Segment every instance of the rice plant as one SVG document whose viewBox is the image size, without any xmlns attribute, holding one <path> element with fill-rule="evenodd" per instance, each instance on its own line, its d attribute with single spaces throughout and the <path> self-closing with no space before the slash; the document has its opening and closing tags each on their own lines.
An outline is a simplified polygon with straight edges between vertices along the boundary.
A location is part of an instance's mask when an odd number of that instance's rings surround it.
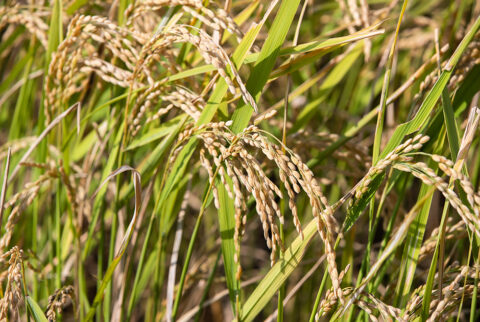
<svg viewBox="0 0 480 322">
<path fill-rule="evenodd" d="M 0 2 L 0 181 L 0 321 L 438 321 L 476 321 L 480 314 L 477 304 L 480 270 L 480 108 L 480 2 L 473 0 L 446 1 L 350 0 L 323 1 L 303 0 L 219 0 L 13 1 Z"/>
</svg>

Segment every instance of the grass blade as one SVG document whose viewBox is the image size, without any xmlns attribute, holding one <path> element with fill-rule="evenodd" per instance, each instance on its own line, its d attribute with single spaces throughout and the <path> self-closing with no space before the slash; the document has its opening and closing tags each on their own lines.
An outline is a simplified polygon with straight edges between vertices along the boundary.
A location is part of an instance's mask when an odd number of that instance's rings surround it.
<svg viewBox="0 0 480 322">
<path fill-rule="evenodd" d="M 268 79 L 269 75 L 272 70 L 275 63 L 276 59 L 280 53 L 280 49 L 284 42 L 300 2 L 300 0 L 283 0 L 264 44 L 257 60 L 254 68 L 247 82 L 246 87 L 254 99 L 258 102 L 262 90 Z M 232 117 L 233 122 L 232 129 L 235 133 L 242 131 L 247 125 L 253 113 L 253 108 L 244 103 L 237 107 Z"/>
<path fill-rule="evenodd" d="M 392 151 L 395 147 L 399 145 L 406 135 L 413 133 L 426 123 L 431 112 L 435 106 L 450 78 L 461 56 L 473 38 L 476 33 L 480 28 L 480 17 L 478 17 L 471 28 L 462 40 L 448 62 L 444 70 L 432 89 L 428 94 L 419 109 L 414 118 L 411 120 L 398 126 L 381 154 L 381 158 L 382 158 Z"/>
<path fill-rule="evenodd" d="M 28 307 L 32 313 L 33 317 L 36 322 L 48 322 L 48 321 L 43 312 L 43 311 L 35 300 L 29 296 L 26 296 Z"/>
<path fill-rule="evenodd" d="M 54 0 L 48 36 L 48 46 L 46 56 L 46 66 L 48 67 L 52 57 L 52 55 L 57 49 L 57 48 L 63 39 L 63 29 L 62 14 L 63 8 L 61 0 Z"/>
<path fill-rule="evenodd" d="M 217 186 L 219 198 L 219 203 L 220 207 L 218 211 L 218 217 L 220 234 L 222 242 L 221 245 L 224 264 L 226 281 L 229 292 L 230 301 L 232 305 L 232 309 L 235 316 L 238 309 L 237 304 L 240 300 L 240 288 L 239 280 L 236 278 L 237 274 L 237 265 L 234 260 L 236 252 L 234 242 L 235 218 L 235 207 L 232 199 L 228 195 L 226 189 L 221 182 L 217 182 Z M 231 185 L 230 178 L 227 179 L 227 184 Z"/>
<path fill-rule="evenodd" d="M 244 304 L 242 310 L 240 317 L 240 321 L 252 321 L 269 302 L 270 300 L 301 261 L 302 258 L 308 245 L 317 232 L 316 220 L 313 220 L 303 229 L 304 239 L 300 236 L 297 237 L 286 250 L 283 257 L 273 266 L 260 282 Z"/>
<path fill-rule="evenodd" d="M 137 220 L 137 216 L 140 210 L 142 199 L 141 184 L 140 173 L 133 168 L 128 166 L 122 166 L 110 174 L 103 182 L 97 190 L 96 194 L 100 191 L 107 181 L 116 176 L 127 171 L 132 171 L 133 183 L 135 190 L 135 201 L 134 212 L 131 220 L 122 240 L 121 245 L 115 255 L 104 276 L 90 309 L 85 318 L 86 321 L 91 321 L 96 313 L 96 307 L 99 305 L 103 298 L 103 294 L 106 288 L 109 284 L 113 275 L 114 271 L 126 250 L 132 235 Z"/>
</svg>

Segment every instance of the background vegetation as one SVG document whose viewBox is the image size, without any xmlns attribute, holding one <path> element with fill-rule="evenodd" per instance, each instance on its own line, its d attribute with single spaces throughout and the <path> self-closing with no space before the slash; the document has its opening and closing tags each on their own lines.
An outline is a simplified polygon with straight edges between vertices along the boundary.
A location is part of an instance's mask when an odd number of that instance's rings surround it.
<svg viewBox="0 0 480 322">
<path fill-rule="evenodd" d="M 371 320 L 477 320 L 480 252 L 480 141 L 478 137 L 480 78 L 480 2 L 473 0 L 443 1 L 338 0 L 226 1 L 191 0 L 33 1 L 3 1 L 0 10 L 0 157 L 2 161 L 0 209 L 0 320 L 192 321 L 254 320 L 301 321 L 326 320 L 358 321 Z"/>
</svg>

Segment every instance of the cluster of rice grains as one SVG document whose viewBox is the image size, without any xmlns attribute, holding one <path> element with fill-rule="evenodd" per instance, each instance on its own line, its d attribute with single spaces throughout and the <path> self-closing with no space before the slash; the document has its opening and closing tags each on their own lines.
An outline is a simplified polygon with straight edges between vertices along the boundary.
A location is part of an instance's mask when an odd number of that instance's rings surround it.
<svg viewBox="0 0 480 322">
<path fill-rule="evenodd" d="M 442 290 L 437 288 L 432 291 L 432 298 L 429 309 L 430 314 L 427 321 L 434 321 L 445 320 L 454 313 L 457 313 L 459 303 L 464 299 L 468 299 L 475 295 L 474 290 L 480 286 L 478 279 L 478 273 L 480 268 L 478 265 L 470 266 L 460 266 L 456 261 L 447 267 L 443 280 L 443 286 Z M 425 284 L 413 291 L 404 311 L 401 315 L 401 321 L 410 321 L 419 316 L 421 311 L 425 293 Z M 435 278 L 439 278 L 438 273 Z"/>
<path fill-rule="evenodd" d="M 9 7 L 10 6 L 4 6 L 0 7 L 0 30 L 3 30 L 6 26 L 11 25 L 22 25 L 26 27 L 27 31 L 34 34 L 40 42 L 44 48 L 47 48 L 47 38 L 48 26 L 45 21 L 50 13 L 47 11 L 40 10 L 33 14 L 27 9 L 22 7 L 17 4 L 17 5 Z"/>
<path fill-rule="evenodd" d="M 333 236 L 337 230 L 337 225 L 333 216 L 333 212 L 314 177 L 312 172 L 297 154 L 287 148 L 285 153 L 280 146 L 271 142 L 268 138 L 267 133 L 252 124 L 239 134 L 232 133 L 228 127 L 231 122 L 218 122 L 190 128 L 184 131 L 179 137 L 179 146 L 176 151 L 180 150 L 183 142 L 194 135 L 203 143 L 199 153 L 202 166 L 207 171 L 213 192 L 216 207 L 219 208 L 218 193 L 216 186 L 215 179 L 218 175 L 228 194 L 234 200 L 235 210 L 235 231 L 234 238 L 236 250 L 235 261 L 240 263 L 240 240 L 244 232 L 246 221 L 247 200 L 244 191 L 252 195 L 256 203 L 256 210 L 261 220 L 265 239 L 271 251 L 271 264 L 275 262 L 278 247 L 283 251 L 284 247 L 280 237 L 277 221 L 284 223 L 283 215 L 276 200 L 283 198 L 281 190 L 266 174 L 259 161 L 257 151 L 270 161 L 270 168 L 278 169 L 279 179 L 287 193 L 294 224 L 299 234 L 303 234 L 295 202 L 295 196 L 303 191 L 309 198 L 313 215 L 317 218 L 318 230 L 325 245 L 330 272 L 336 291 L 340 291 L 333 247 Z M 240 278 L 241 268 L 239 264 L 237 278 Z M 172 158 L 177 157 L 174 152 Z"/>
<path fill-rule="evenodd" d="M 145 13 L 152 13 L 151 10 L 167 5 L 166 1 L 140 3 L 127 9 L 127 14 L 131 14 L 129 22 L 130 27 L 121 27 L 106 18 L 98 16 L 74 16 L 69 23 L 66 37 L 54 53 L 49 68 L 45 89 L 46 123 L 50 122 L 56 110 L 65 105 L 77 93 L 82 100 L 92 72 L 105 82 L 134 90 L 141 100 L 129 100 L 135 102 L 129 117 L 130 128 L 134 136 L 143 125 L 142 118 L 147 112 L 151 113 L 145 124 L 168 112 L 173 107 L 177 107 L 196 120 L 203 106 L 198 94 L 193 94 L 191 90 L 202 90 L 198 85 L 190 86 L 196 82 L 185 80 L 188 84 L 182 87 L 182 80 L 166 85 L 165 71 L 178 72 L 175 60 L 177 52 L 172 46 L 177 43 L 185 43 L 194 44 L 206 64 L 212 64 L 225 80 L 231 93 L 235 95 L 238 89 L 243 100 L 256 109 L 256 103 L 246 89 L 244 84 L 228 55 L 217 39 L 203 30 L 189 25 L 177 24 L 168 25 L 155 31 L 144 32 L 136 29 L 134 21 Z M 221 9 L 222 14 L 216 15 L 210 10 L 205 8 L 198 1 L 177 1 L 187 13 L 193 13 L 189 6 L 203 8 L 204 14 L 202 22 L 208 21 L 206 25 L 217 31 L 224 28 L 241 37 L 241 33 L 231 18 Z M 151 110 L 157 106 L 158 102 L 164 102 L 166 106 L 155 111 Z M 175 5 L 176 1 L 168 1 L 168 5 Z M 160 93 L 171 93 L 167 95 L 157 95 Z M 157 17 L 157 25 L 162 17 Z"/>
<path fill-rule="evenodd" d="M 69 285 L 57 290 L 53 294 L 49 296 L 47 308 L 46 312 L 46 316 L 49 321 L 56 321 L 57 314 L 60 314 L 65 306 L 70 302 L 75 303 L 75 297 L 74 290 L 73 286 Z"/>
<path fill-rule="evenodd" d="M 7 321 L 9 312 L 12 320 L 16 320 L 20 317 L 19 312 L 19 307 L 23 302 L 22 288 L 23 266 L 23 251 L 16 246 L 0 256 L 0 265 L 6 265 L 8 268 L 5 274 L 0 275 L 0 281 L 8 280 L 4 291 L 3 296 L 0 300 L 0 321 Z"/>
</svg>

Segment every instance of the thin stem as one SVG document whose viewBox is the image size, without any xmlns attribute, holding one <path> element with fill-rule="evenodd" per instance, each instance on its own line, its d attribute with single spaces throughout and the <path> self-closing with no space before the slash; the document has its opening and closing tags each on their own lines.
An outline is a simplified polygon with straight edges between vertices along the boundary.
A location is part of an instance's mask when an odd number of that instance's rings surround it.
<svg viewBox="0 0 480 322">
<path fill-rule="evenodd" d="M 401 23 L 409 0 L 405 0 L 403 4 L 401 12 L 398 20 L 393 43 L 389 54 L 386 73 L 385 74 L 383 84 L 379 109 L 379 114 L 377 118 L 377 122 L 374 143 L 373 149 L 372 164 L 375 165 L 378 159 L 380 152 L 380 145 L 382 136 L 387 98 L 388 94 L 389 86 L 394 55 L 396 48 L 397 41 Z"/>
<path fill-rule="evenodd" d="M 214 174 L 204 199 L 192 233 L 187 251 L 186 256 L 178 286 L 174 304 L 173 306 L 171 320 L 175 322 L 180 300 L 183 290 L 185 280 L 191 258 L 198 233 L 201 221 L 203 217 L 209 196 L 213 189 L 214 179 L 218 173 L 219 169 L 218 167 Z"/>
</svg>

